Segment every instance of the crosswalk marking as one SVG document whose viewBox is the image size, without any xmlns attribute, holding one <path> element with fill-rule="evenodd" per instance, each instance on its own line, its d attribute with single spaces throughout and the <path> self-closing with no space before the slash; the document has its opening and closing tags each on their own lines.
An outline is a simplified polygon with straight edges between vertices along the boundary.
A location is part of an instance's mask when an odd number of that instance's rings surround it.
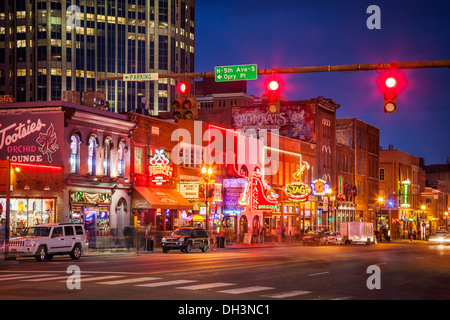
<svg viewBox="0 0 450 320">
<path fill-rule="evenodd" d="M 4 278 L 1 278 L 0 281 L 18 280 L 26 279 L 28 278 L 45 277 L 50 277 L 55 275 L 53 274 L 36 274 L 34 275 L 20 276 L 16 276 Z"/>
<path fill-rule="evenodd" d="M 21 276 L 24 274 L 9 274 L 5 275 L 1 275 L 0 278 L 0 279 L 3 278 L 17 276 Z"/>
<path fill-rule="evenodd" d="M 127 279 L 119 280 L 104 282 L 99 282 L 96 284 L 111 285 L 124 284 L 131 283 L 147 281 L 155 280 L 159 280 L 161 278 L 149 277 L 142 277 L 140 278 L 131 278 Z"/>
<path fill-rule="evenodd" d="M 266 295 L 261 295 L 264 297 L 272 298 L 276 299 L 280 299 L 297 296 L 302 295 L 313 293 L 310 291 L 294 290 L 296 291 L 291 291 L 278 293 L 274 294 Z"/>
<path fill-rule="evenodd" d="M 27 279 L 21 281 L 35 282 L 50 281 L 64 279 L 68 279 L 71 275 L 68 274 L 64 276 L 50 277 L 43 278 L 31 279 Z M 90 275 L 81 275 L 82 279 L 83 279 L 86 277 L 90 277 Z"/>
<path fill-rule="evenodd" d="M 123 278 L 124 276 L 115 275 L 111 275 L 109 276 L 103 276 L 90 278 L 84 279 L 82 279 L 83 282 L 92 281 L 98 281 L 110 279 L 117 278 Z M 65 281 L 60 281 L 63 282 L 67 282 Z"/>
<path fill-rule="evenodd" d="M 227 290 L 219 291 L 220 293 L 237 294 L 250 293 L 259 291 L 275 289 L 273 287 L 255 286 L 250 286 L 252 287 L 247 287 L 232 289 Z"/>
<path fill-rule="evenodd" d="M 215 288 L 220 287 L 235 285 L 236 284 L 231 283 L 217 282 L 213 283 L 211 283 L 196 285 L 182 287 L 178 287 L 175 289 L 194 290 L 199 290 Z"/>
<path fill-rule="evenodd" d="M 146 287 L 156 287 L 172 285 L 178 285 L 188 283 L 196 282 L 196 280 L 172 280 L 174 281 L 169 281 L 152 283 L 137 285 L 135 286 Z"/>
</svg>

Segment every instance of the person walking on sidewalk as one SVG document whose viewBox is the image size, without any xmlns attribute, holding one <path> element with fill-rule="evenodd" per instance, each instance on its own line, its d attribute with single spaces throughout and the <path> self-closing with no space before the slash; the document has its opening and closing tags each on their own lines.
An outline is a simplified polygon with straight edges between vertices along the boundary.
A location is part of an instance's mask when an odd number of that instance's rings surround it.
<svg viewBox="0 0 450 320">
<path fill-rule="evenodd" d="M 278 243 L 282 244 L 280 243 L 282 243 L 282 239 L 284 231 L 283 227 L 280 225 L 278 229 Z"/>
</svg>

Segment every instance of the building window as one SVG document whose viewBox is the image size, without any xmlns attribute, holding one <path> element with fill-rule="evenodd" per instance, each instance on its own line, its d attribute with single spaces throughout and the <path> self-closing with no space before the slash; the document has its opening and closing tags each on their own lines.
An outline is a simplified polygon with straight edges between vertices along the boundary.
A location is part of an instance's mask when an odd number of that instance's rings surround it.
<svg viewBox="0 0 450 320">
<path fill-rule="evenodd" d="M 88 150 L 88 174 L 91 175 L 96 175 L 96 152 L 98 144 L 97 145 L 97 140 L 95 136 L 91 136 L 89 139 Z"/>
<path fill-rule="evenodd" d="M 112 145 L 111 138 L 106 138 L 104 142 L 104 149 L 103 168 L 103 175 L 106 176 L 110 176 L 111 174 L 111 151 Z"/>
<path fill-rule="evenodd" d="M 145 174 L 145 161 L 146 151 L 145 147 L 135 147 L 134 154 L 134 172 L 140 174 Z"/>
<path fill-rule="evenodd" d="M 80 139 L 78 135 L 76 134 L 72 134 L 71 139 L 70 149 L 71 153 L 70 154 L 70 173 L 78 174 L 79 172 L 79 157 L 80 151 Z"/>
<path fill-rule="evenodd" d="M 118 154 L 118 160 L 117 167 L 118 177 L 123 178 L 125 177 L 125 158 L 126 146 L 124 141 L 122 141 L 119 143 Z"/>
<path fill-rule="evenodd" d="M 384 168 L 380 168 L 379 171 L 379 180 L 381 181 L 385 181 L 385 170 Z"/>
</svg>

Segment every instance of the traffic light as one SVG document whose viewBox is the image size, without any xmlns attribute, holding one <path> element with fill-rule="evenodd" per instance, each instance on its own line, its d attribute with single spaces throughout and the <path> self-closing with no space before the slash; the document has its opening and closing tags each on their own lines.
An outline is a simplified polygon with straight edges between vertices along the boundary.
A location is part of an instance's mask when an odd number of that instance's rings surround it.
<svg viewBox="0 0 450 320">
<path fill-rule="evenodd" d="M 268 93 L 268 107 L 269 113 L 274 114 L 279 114 L 280 112 L 280 85 L 279 81 L 273 78 L 269 81 L 267 85 Z"/>
<path fill-rule="evenodd" d="M 397 110 L 397 87 L 398 83 L 396 78 L 392 76 L 388 76 L 390 77 L 386 77 L 386 79 L 384 82 L 384 112 L 387 113 L 395 113 Z"/>
<path fill-rule="evenodd" d="M 174 111 L 173 118 L 177 121 L 181 119 L 198 119 L 198 110 L 196 98 L 190 92 L 190 87 L 189 83 L 185 81 L 182 81 L 177 84 L 176 89 L 180 97 L 172 102 L 172 107 Z"/>
</svg>

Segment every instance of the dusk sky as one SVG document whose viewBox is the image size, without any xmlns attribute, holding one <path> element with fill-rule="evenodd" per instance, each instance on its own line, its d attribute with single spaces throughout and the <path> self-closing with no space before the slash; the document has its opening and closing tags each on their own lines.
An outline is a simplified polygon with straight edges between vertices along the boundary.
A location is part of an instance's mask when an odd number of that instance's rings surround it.
<svg viewBox="0 0 450 320">
<path fill-rule="evenodd" d="M 308 1 L 296 0 L 269 1 L 263 0 L 221 1 L 217 0 L 196 0 L 196 72 L 213 72 L 215 66 L 257 64 L 259 69 L 276 68 L 429 60 L 450 60 L 450 1 L 421 0 L 383 1 L 347 0 L 343 1 L 327 0 Z M 381 76 L 375 71 L 292 74 L 279 75 L 284 83 L 283 97 L 293 100 L 305 100 L 321 96 L 334 99 L 340 106 L 336 117 L 355 117 L 380 129 L 380 145 L 386 150 L 391 143 L 397 149 L 425 159 L 425 164 L 446 163 L 446 156 L 450 156 L 450 69 L 435 69 L 401 70 L 405 80 L 404 88 L 398 95 L 396 113 L 384 114 L 383 93 L 378 90 L 377 79 Z M 381 10 L 381 29 L 369 30 L 366 25 L 367 19 L 372 15 L 365 12 L 370 5 L 377 5 Z M 266 76 L 260 75 L 257 81 L 248 81 L 248 93 L 257 96 L 264 94 L 263 83 Z"/>
</svg>

